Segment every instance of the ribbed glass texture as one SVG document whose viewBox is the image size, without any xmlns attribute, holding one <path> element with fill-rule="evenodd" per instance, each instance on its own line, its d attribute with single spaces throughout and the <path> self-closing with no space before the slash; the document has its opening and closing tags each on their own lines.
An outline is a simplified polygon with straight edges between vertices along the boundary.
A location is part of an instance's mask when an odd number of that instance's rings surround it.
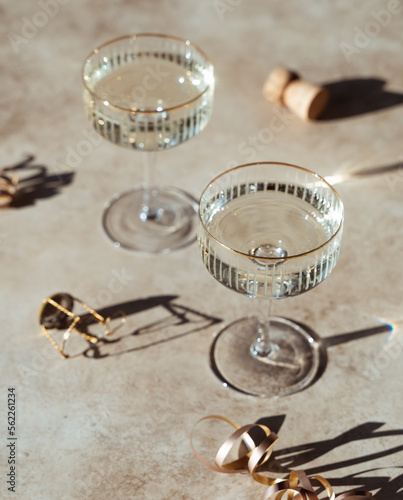
<svg viewBox="0 0 403 500">
<path fill-rule="evenodd" d="M 149 151 L 164 150 L 175 146 L 197 135 L 207 124 L 211 113 L 214 90 L 214 75 L 213 66 L 201 50 L 188 41 L 164 35 L 139 34 L 119 38 L 95 49 L 87 58 L 83 67 L 84 103 L 88 118 L 96 131 L 111 142 L 128 148 Z"/>
<path fill-rule="evenodd" d="M 253 297 L 282 298 L 303 293 L 318 285 L 331 273 L 338 259 L 342 234 L 343 206 L 335 190 L 323 179 L 314 173 L 292 165 L 273 163 L 260 163 L 241 166 L 224 173 L 211 182 L 202 195 L 200 201 L 200 217 L 198 240 L 204 264 L 217 281 L 238 292 Z"/>
</svg>

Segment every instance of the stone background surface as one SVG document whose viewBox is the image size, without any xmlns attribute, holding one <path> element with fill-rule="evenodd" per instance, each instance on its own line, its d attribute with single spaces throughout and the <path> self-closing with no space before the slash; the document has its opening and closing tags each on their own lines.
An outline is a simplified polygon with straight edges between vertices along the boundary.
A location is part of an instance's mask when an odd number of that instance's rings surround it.
<svg viewBox="0 0 403 500">
<path fill-rule="evenodd" d="M 11 167 L 26 161 L 26 175 L 42 172 L 40 182 L 20 198 L 20 205 L 0 210 L 0 440 L 0 497 L 28 500 L 191 499 L 260 499 L 266 489 L 245 475 L 223 475 L 210 471 L 196 460 L 190 448 L 190 433 L 197 420 L 209 414 L 225 415 L 242 425 L 264 418 L 282 422 L 275 457 L 285 474 L 288 466 L 324 475 L 339 493 L 356 487 L 371 490 L 379 500 L 400 499 L 403 485 L 402 311 L 403 123 L 402 20 L 403 4 L 398 1 L 354 1 L 194 0 L 127 1 L 63 0 L 24 1 L 0 0 L 0 167 Z M 262 160 L 296 163 L 333 180 L 345 204 L 345 229 L 341 258 L 329 280 L 308 294 L 276 303 L 274 312 L 307 324 L 327 342 L 327 366 L 320 378 L 306 390 L 278 401 L 251 398 L 224 388 L 209 368 L 209 352 L 215 332 L 237 315 L 251 313 L 254 303 L 220 286 L 204 269 L 195 244 L 164 257 L 142 256 L 114 248 L 101 228 L 102 206 L 115 193 L 142 182 L 139 155 L 100 140 L 91 130 L 83 111 L 80 73 L 83 60 L 93 47 L 120 35 L 139 32 L 160 32 L 191 39 L 212 58 L 217 76 L 214 110 L 208 129 L 189 142 L 160 155 L 157 175 L 162 183 L 178 186 L 196 197 L 214 176 L 233 165 Z M 127 324 L 114 335 L 115 342 L 64 361 L 41 334 L 37 315 L 43 299 L 58 291 L 67 291 L 98 310 L 122 307 L 129 312 Z M 289 66 L 311 82 L 330 85 L 335 100 L 321 120 L 309 124 L 264 100 L 261 91 L 266 75 L 277 65 Z M 17 493 L 7 491 L 7 388 L 16 387 L 18 400 Z M 206 422 L 197 428 L 196 443 L 209 459 L 231 429 Z M 283 126 L 272 127 L 276 115 Z"/>
</svg>

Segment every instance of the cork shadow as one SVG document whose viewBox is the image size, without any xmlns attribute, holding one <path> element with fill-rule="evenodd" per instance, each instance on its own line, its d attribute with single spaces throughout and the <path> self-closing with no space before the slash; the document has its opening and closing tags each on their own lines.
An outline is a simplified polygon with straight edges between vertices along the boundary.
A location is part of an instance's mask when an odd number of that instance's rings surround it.
<svg viewBox="0 0 403 500">
<path fill-rule="evenodd" d="M 16 187 L 16 191 L 8 207 L 16 208 L 20 208 L 34 205 L 37 200 L 50 198 L 59 194 L 62 187 L 69 185 L 73 180 L 74 176 L 74 172 L 67 172 L 55 174 L 49 174 L 46 166 L 35 163 L 35 156 L 29 154 L 26 159 L 12 166 L 2 168 L 0 172 L 8 177 L 16 176 L 18 180 Z"/>
<path fill-rule="evenodd" d="M 220 323 L 221 319 L 206 314 L 178 303 L 178 296 L 167 295 L 165 296 L 154 296 L 144 299 L 136 300 L 110 306 L 98 311 L 101 316 L 110 317 L 122 312 L 126 317 L 143 313 L 147 315 L 151 312 L 155 318 L 152 322 L 147 318 L 143 324 L 130 332 L 117 336 L 105 337 L 82 353 L 88 358 L 99 359 L 111 356 L 116 356 L 146 349 L 185 337 L 203 330 L 215 324 Z"/>
<path fill-rule="evenodd" d="M 403 93 L 390 92 L 385 89 L 387 81 L 377 78 L 357 78 L 333 82 L 329 82 L 322 85 L 329 92 L 330 98 L 326 109 L 318 120 L 325 121 L 350 118 L 352 117 L 371 113 L 397 106 L 403 104 Z"/>
</svg>

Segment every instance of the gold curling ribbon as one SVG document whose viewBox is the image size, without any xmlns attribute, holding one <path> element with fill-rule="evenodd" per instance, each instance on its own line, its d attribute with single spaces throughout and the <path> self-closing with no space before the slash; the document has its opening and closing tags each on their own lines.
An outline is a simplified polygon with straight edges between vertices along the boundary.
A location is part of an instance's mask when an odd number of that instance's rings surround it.
<svg viewBox="0 0 403 500">
<path fill-rule="evenodd" d="M 329 500 L 364 500 L 373 499 L 372 493 L 365 491 L 354 491 L 341 494 L 336 496 L 329 482 L 321 476 L 315 475 L 308 477 L 303 470 L 291 471 L 289 478 L 270 478 L 256 472 L 257 468 L 267 462 L 272 453 L 273 447 L 279 437 L 266 426 L 261 424 L 252 424 L 240 426 L 233 421 L 225 417 L 217 415 L 209 415 L 199 420 L 192 429 L 190 441 L 192 450 L 198 460 L 212 470 L 223 473 L 250 473 L 254 480 L 268 487 L 261 500 L 319 500 L 310 481 L 316 480 L 324 487 Z M 236 429 L 220 447 L 215 458 L 215 466 L 202 457 L 196 450 L 193 444 L 193 435 L 195 427 L 201 422 L 210 419 L 220 420 L 229 424 Z M 250 451 L 234 461 L 227 463 L 225 461 L 234 445 L 240 438 Z M 257 427 L 261 429 L 265 436 L 257 446 L 249 434 L 250 430 Z"/>
<path fill-rule="evenodd" d="M 126 316 L 123 311 L 119 311 L 106 318 L 102 316 L 88 305 L 79 299 L 72 296 L 66 293 L 58 293 L 49 297 L 43 301 L 39 314 L 39 321 L 43 333 L 59 353 L 64 360 L 69 357 L 64 351 L 65 345 L 73 330 L 77 332 L 84 338 L 92 344 L 96 343 L 106 336 L 112 333 L 110 326 L 110 322 L 117 316 L 121 316 L 121 324 L 114 331 L 126 322 Z M 97 336 L 80 331 L 78 328 L 79 323 L 84 320 L 85 316 L 80 316 L 72 312 L 74 302 L 78 303 L 94 318 L 96 322 L 104 326 L 104 330 L 101 335 Z M 61 344 L 59 345 L 52 336 L 49 329 L 61 329 L 66 328 L 63 335 Z M 48 305 L 52 305 L 55 310 L 49 310 Z M 69 319 L 71 321 L 68 325 Z"/>
<path fill-rule="evenodd" d="M 215 457 L 215 465 L 211 464 L 202 457 L 196 450 L 193 444 L 193 430 L 191 437 L 191 447 L 196 457 L 206 466 L 215 471 L 225 473 L 250 473 L 255 480 L 263 484 L 273 484 L 269 478 L 256 473 L 257 467 L 263 465 L 270 458 L 274 444 L 278 440 L 278 436 L 266 426 L 261 424 L 252 424 L 240 426 L 233 421 L 225 417 L 217 415 L 210 415 L 199 420 L 193 429 L 201 422 L 205 420 L 212 419 L 221 420 L 229 424 L 237 430 L 222 444 Z M 228 463 L 224 462 L 234 445 L 241 437 L 249 451 L 236 460 Z M 257 446 L 249 434 L 250 429 L 257 427 L 261 429 L 265 436 L 261 443 Z"/>
</svg>

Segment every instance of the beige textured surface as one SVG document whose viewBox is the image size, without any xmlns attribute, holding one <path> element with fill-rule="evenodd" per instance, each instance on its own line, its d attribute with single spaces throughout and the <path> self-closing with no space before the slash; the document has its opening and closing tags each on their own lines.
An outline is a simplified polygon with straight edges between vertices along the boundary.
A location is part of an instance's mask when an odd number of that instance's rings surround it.
<svg viewBox="0 0 403 500">
<path fill-rule="evenodd" d="M 246 476 L 221 475 L 208 470 L 194 458 L 189 443 L 191 428 L 206 414 L 223 414 L 242 424 L 284 414 L 277 459 L 286 468 L 285 451 L 300 461 L 293 466 L 325 475 L 340 493 L 357 486 L 373 491 L 379 500 L 391 500 L 402 496 L 403 431 L 402 240 L 403 201 L 402 132 L 403 127 L 402 6 L 399 1 L 339 1 L 211 0 L 63 1 L 46 16 L 42 2 L 0 0 L 0 79 L 1 167 L 14 166 L 33 154 L 31 165 L 45 166 L 48 176 L 72 173 L 71 183 L 54 188 L 49 182 L 23 198 L 23 206 L 0 210 L 0 315 L 2 319 L 0 366 L 0 497 L 28 500 L 141 499 L 260 499 L 265 489 Z M 158 172 L 160 182 L 176 185 L 197 196 L 213 176 L 233 165 L 265 159 L 299 164 L 335 180 L 347 210 L 342 254 L 334 273 L 323 285 L 303 296 L 275 304 L 275 312 L 307 324 L 323 338 L 331 339 L 326 369 L 317 382 L 301 393 L 276 401 L 252 399 L 223 388 L 209 368 L 209 347 L 219 326 L 252 309 L 253 303 L 221 286 L 204 270 L 195 245 L 164 257 L 144 257 L 113 248 L 99 224 L 103 203 L 115 193 L 142 181 L 138 155 L 99 140 L 91 131 L 81 106 L 80 64 L 93 46 L 129 32 L 163 32 L 191 39 L 208 53 L 216 66 L 217 80 L 214 114 L 206 130 L 188 143 L 161 154 Z M 43 299 L 58 291 L 67 291 L 98 309 L 128 303 L 129 322 L 116 336 L 117 342 L 101 347 L 97 360 L 85 355 L 63 361 L 40 334 L 37 313 Z M 308 124 L 263 99 L 262 86 L 267 74 L 277 65 L 289 66 L 314 83 L 327 84 L 335 99 L 322 120 Z M 6 491 L 7 387 L 16 386 L 18 397 L 18 429 L 17 494 Z M 29 30 L 28 25 L 34 21 L 42 27 Z M 360 175 L 347 176 L 359 168 Z"/>
</svg>

